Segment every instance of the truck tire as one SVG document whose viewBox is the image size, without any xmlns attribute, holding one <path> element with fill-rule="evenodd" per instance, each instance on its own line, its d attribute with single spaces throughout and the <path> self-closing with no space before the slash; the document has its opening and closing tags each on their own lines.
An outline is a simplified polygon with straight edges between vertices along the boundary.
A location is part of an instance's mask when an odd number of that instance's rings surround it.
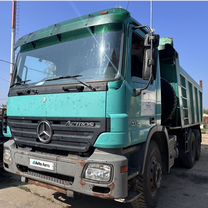
<svg viewBox="0 0 208 208">
<path fill-rule="evenodd" d="M 195 159 L 198 160 L 200 159 L 201 153 L 201 137 L 200 130 L 198 129 L 194 129 L 193 131 L 195 135 L 195 140 L 196 150 L 196 154 Z"/>
<path fill-rule="evenodd" d="M 164 126 L 165 123 L 166 125 L 168 121 L 172 119 L 173 115 L 175 112 L 177 105 L 177 98 L 175 92 L 173 88 L 169 82 L 162 78 L 161 79 L 161 94 L 162 106 L 162 110 L 161 121 Z"/>
<path fill-rule="evenodd" d="M 158 189 L 160 188 L 162 176 L 162 164 L 160 151 L 158 145 L 153 140 L 150 144 L 149 149 L 147 155 L 145 166 L 144 174 L 142 175 L 137 176 L 135 180 L 135 189 L 139 192 L 141 193 L 140 197 L 132 202 L 131 203 L 132 208 L 152 208 L 156 206 L 158 194 Z"/>
<path fill-rule="evenodd" d="M 190 148 L 189 152 L 183 154 L 181 159 L 184 167 L 189 169 L 193 167 L 195 163 L 196 153 L 196 141 L 194 132 L 190 130 L 188 134 L 190 134 L 187 136 L 191 138 L 189 138 L 190 140 Z"/>
</svg>

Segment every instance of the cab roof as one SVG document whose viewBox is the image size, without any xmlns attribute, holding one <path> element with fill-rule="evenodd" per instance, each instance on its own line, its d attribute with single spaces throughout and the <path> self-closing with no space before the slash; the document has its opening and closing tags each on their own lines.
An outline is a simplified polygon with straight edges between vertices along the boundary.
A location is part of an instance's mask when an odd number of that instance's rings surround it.
<svg viewBox="0 0 208 208">
<path fill-rule="evenodd" d="M 34 42 L 34 41 L 46 38 L 60 34 L 83 28 L 110 23 L 119 23 L 125 21 L 130 15 L 128 11 L 124 9 L 120 8 L 114 8 L 112 9 L 105 10 L 103 11 L 97 12 L 80 17 L 70 20 L 65 21 L 45 28 L 29 34 L 24 36 L 18 40 L 16 44 L 16 48 L 17 48 L 28 43 Z"/>
</svg>

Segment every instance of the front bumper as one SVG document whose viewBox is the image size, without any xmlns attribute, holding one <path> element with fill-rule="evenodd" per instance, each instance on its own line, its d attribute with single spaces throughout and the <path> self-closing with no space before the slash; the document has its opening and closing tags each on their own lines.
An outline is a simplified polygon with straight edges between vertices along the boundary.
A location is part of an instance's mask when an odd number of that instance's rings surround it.
<svg viewBox="0 0 208 208">
<path fill-rule="evenodd" d="M 28 149 L 17 149 L 14 141 L 10 140 L 4 144 L 4 148 L 11 150 L 11 162 L 10 164 L 4 161 L 4 168 L 9 172 L 17 174 L 23 176 L 27 178 L 62 188 L 66 190 L 69 190 L 80 193 L 98 197 L 112 199 L 126 198 L 128 194 L 128 172 L 121 173 L 122 167 L 127 166 L 127 158 L 121 155 L 109 153 L 96 149 L 93 154 L 89 157 L 82 157 L 74 155 L 63 156 L 59 156 L 55 155 L 37 152 L 32 152 Z M 86 164 L 90 162 L 91 163 L 98 163 L 109 164 L 113 166 L 112 178 L 110 182 L 106 183 L 96 182 L 92 181 L 82 178 L 82 174 Z M 46 170 L 38 167 L 30 166 L 30 159 L 34 159 L 48 162 L 52 162 L 54 165 L 54 170 Z"/>
</svg>

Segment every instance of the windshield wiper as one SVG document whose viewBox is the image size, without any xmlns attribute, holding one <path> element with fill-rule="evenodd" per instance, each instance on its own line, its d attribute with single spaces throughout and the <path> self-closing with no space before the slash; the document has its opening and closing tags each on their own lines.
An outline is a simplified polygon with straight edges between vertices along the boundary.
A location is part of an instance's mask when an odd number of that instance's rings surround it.
<svg viewBox="0 0 208 208">
<path fill-rule="evenodd" d="M 51 81 L 63 79 L 73 79 L 77 81 L 81 84 L 85 86 L 91 90 L 94 91 L 96 91 L 96 89 L 89 84 L 87 84 L 87 83 L 82 81 L 77 78 L 83 76 L 81 75 L 68 75 L 66 76 L 61 76 L 48 79 L 44 80 L 47 81 Z"/>
<path fill-rule="evenodd" d="M 68 79 L 72 78 L 75 78 L 83 76 L 81 75 L 76 75 L 70 76 L 72 75 L 68 75 L 66 76 L 60 76 L 52 78 L 47 79 L 44 81 L 52 81 L 57 80 L 70 78 Z"/>
<path fill-rule="evenodd" d="M 10 88 L 14 86 L 21 85 L 26 83 L 32 80 L 23 80 L 25 81 L 20 81 L 15 83 L 11 85 L 10 84 Z"/>
</svg>

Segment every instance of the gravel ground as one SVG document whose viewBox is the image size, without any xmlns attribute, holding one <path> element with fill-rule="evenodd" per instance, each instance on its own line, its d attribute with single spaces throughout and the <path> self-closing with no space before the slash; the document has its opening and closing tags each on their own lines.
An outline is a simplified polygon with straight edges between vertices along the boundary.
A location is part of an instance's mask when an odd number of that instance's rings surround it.
<svg viewBox="0 0 208 208">
<path fill-rule="evenodd" d="M 65 208 L 69 207 L 76 208 L 93 208 L 97 207 L 102 208 L 131 208 L 129 206 L 111 201 L 80 195 L 77 196 L 73 199 L 68 198 L 62 194 L 52 190 L 30 184 L 25 185 L 20 183 L 20 178 L 16 176 L 7 173 L 2 170 L 0 172 L 0 208 Z M 178 167 L 173 168 L 170 175 L 164 176 L 161 191 L 160 189 L 160 194 L 157 208 L 187 208 L 191 207 L 204 208 L 208 208 L 208 139 L 208 135 L 203 137 L 202 152 L 201 159 L 196 164 L 193 169 L 189 170 Z"/>
</svg>

